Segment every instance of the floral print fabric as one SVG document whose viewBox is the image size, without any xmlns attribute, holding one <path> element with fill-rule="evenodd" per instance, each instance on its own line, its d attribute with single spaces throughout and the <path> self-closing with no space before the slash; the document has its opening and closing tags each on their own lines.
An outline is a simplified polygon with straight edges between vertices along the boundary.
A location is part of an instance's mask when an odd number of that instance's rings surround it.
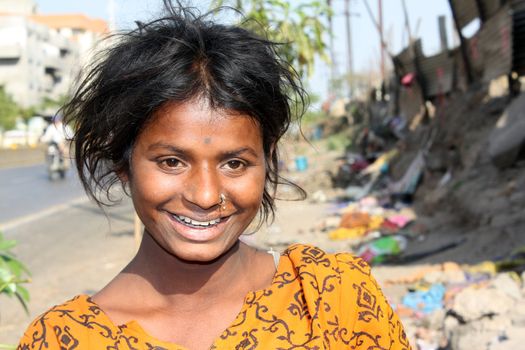
<svg viewBox="0 0 525 350">
<path fill-rule="evenodd" d="M 392 349 L 411 350 L 399 319 L 387 302 L 379 287 L 370 274 L 370 268 L 365 262 L 347 253 L 327 254 L 318 248 L 298 244 L 288 248 L 282 255 L 271 285 L 265 289 L 248 293 L 242 308 L 235 320 L 215 341 L 210 349 L 362 349 L 375 350 Z M 186 350 L 182 347 L 156 339 L 148 335 L 137 322 L 132 321 L 124 325 L 115 325 L 101 309 L 86 295 L 80 295 L 65 303 L 51 309 L 36 319 L 29 327 L 18 346 L 18 350 L 33 349 L 101 349 L 116 350 L 147 349 Z"/>
</svg>

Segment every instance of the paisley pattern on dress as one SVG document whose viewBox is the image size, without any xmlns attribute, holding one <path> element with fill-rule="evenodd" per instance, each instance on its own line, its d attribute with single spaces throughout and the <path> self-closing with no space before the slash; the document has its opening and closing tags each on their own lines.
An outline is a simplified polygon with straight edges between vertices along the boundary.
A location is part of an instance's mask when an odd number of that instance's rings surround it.
<svg viewBox="0 0 525 350">
<path fill-rule="evenodd" d="M 265 349 L 294 349 L 311 350 L 332 349 L 411 350 L 400 320 L 386 300 L 380 288 L 371 275 L 369 266 L 362 260 L 354 257 L 350 253 L 329 254 L 313 246 L 297 244 L 289 247 L 282 255 L 271 285 L 265 289 L 248 293 L 241 310 L 234 321 L 212 344 L 211 349 L 231 349 L 242 350 Z M 41 349 L 74 350 L 95 349 L 118 350 L 187 350 L 181 346 L 156 339 L 146 333 L 137 322 L 132 321 L 124 325 L 115 325 L 103 311 L 86 295 L 80 295 L 63 304 L 49 310 L 37 318 L 28 328 L 18 346 L 17 350 Z"/>
</svg>

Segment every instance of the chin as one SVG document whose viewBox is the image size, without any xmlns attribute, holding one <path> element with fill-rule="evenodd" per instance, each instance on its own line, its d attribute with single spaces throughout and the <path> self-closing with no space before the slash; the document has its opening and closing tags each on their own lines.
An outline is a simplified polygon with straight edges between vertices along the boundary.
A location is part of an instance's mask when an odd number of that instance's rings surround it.
<svg viewBox="0 0 525 350">
<path fill-rule="evenodd" d="M 211 247 L 207 245 L 195 245 L 191 243 L 192 247 L 185 247 L 179 252 L 175 251 L 174 254 L 179 260 L 190 263 L 203 264 L 208 264 L 213 263 L 220 259 L 224 256 L 228 254 L 234 246 L 236 246 L 237 242 L 234 242 L 233 244 L 225 248 L 221 247 Z"/>
</svg>

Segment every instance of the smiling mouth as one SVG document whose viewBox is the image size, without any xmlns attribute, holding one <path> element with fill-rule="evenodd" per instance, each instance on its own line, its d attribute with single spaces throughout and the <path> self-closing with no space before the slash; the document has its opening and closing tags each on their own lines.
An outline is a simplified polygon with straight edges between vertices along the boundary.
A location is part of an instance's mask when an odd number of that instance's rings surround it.
<svg viewBox="0 0 525 350">
<path fill-rule="evenodd" d="M 196 228 L 207 228 L 215 226 L 221 222 L 227 220 L 228 218 L 229 217 L 218 218 L 213 220 L 207 221 L 198 221 L 185 216 L 180 215 L 176 214 L 171 214 L 171 215 L 174 219 L 180 223 L 189 227 Z"/>
</svg>

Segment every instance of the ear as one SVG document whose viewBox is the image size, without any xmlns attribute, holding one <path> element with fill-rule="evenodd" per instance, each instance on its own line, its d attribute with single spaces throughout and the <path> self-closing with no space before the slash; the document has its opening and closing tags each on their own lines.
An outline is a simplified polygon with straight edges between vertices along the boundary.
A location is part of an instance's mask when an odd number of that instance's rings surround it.
<svg viewBox="0 0 525 350">
<path fill-rule="evenodd" d="M 129 182 L 129 169 L 124 169 L 126 170 L 121 170 L 116 172 L 116 174 L 122 184 L 125 184 Z"/>
</svg>

